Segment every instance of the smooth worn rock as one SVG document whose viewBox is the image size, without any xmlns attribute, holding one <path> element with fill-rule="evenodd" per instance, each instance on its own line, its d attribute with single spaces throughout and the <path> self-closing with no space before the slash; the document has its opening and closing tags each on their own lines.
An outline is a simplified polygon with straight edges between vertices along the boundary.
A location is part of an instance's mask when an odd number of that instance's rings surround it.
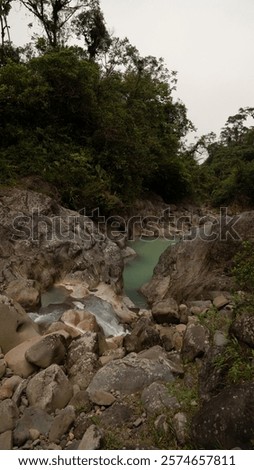
<svg viewBox="0 0 254 470">
<path fill-rule="evenodd" d="M 30 406 L 36 406 L 49 412 L 51 412 L 55 410 L 64 408 L 68 403 L 72 397 L 73 392 L 71 384 L 61 368 L 57 365 L 53 365 L 40 372 L 34 377 L 30 381 L 27 387 L 27 396 Z"/>
<path fill-rule="evenodd" d="M 125 349 L 127 353 L 134 352 L 139 352 L 147 348 L 149 348 L 155 345 L 161 344 L 161 341 L 159 333 L 152 324 L 150 320 L 146 318 L 142 318 L 137 321 L 131 333 L 125 336 L 123 344 Z"/>
<path fill-rule="evenodd" d="M 88 393 L 93 392 L 99 389 L 107 391 L 117 390 L 126 394 L 130 394 L 143 389 L 155 381 L 169 382 L 174 380 L 173 374 L 172 374 L 170 362 L 163 358 L 148 359 L 140 357 L 135 353 L 131 353 L 123 359 L 113 361 L 103 367 L 96 373 L 87 389 Z"/>
<path fill-rule="evenodd" d="M 78 447 L 78 450 L 99 450 L 101 447 L 103 436 L 102 432 L 97 426 L 93 425 L 91 425 L 87 430 L 84 435 Z"/>
<path fill-rule="evenodd" d="M 103 390 L 97 390 L 89 393 L 89 397 L 92 402 L 93 403 L 100 406 L 111 406 L 115 401 L 115 397 L 110 393 Z"/>
<path fill-rule="evenodd" d="M 166 386 L 162 384 L 154 382 L 150 385 L 142 392 L 141 399 L 143 405 L 148 414 L 152 415 L 166 410 L 167 409 L 178 409 L 180 406 L 178 401 L 175 397 L 170 395 L 168 390 Z"/>
<path fill-rule="evenodd" d="M 254 430 L 254 416 L 252 412 L 254 404 L 254 382 L 240 385 L 231 386 L 224 390 L 208 402 L 204 404 L 194 417 L 192 423 L 192 439 L 197 448 L 208 449 L 231 449 L 237 447 L 248 449 L 252 448 L 252 442 Z"/>
<path fill-rule="evenodd" d="M 36 366 L 27 361 L 26 356 L 26 352 L 35 344 L 40 340 L 40 336 L 35 337 L 20 344 L 11 350 L 5 355 L 5 359 L 8 366 L 15 374 L 21 377 L 26 378 L 30 376 L 34 372 L 38 369 Z"/>
<path fill-rule="evenodd" d="M 0 450 L 11 450 L 13 445 L 12 432 L 13 431 L 9 430 L 1 434 L 0 435 Z"/>
<path fill-rule="evenodd" d="M 0 402 L 0 434 L 6 432 L 4 431 L 13 430 L 14 428 L 19 415 L 19 411 L 17 407 L 14 402 L 10 399 L 6 399 L 6 400 Z"/>
<path fill-rule="evenodd" d="M 254 319 L 253 314 L 245 313 L 246 314 L 239 315 L 234 321 L 231 326 L 230 331 L 237 339 L 244 343 L 248 345 L 249 347 L 254 348 Z"/>
<path fill-rule="evenodd" d="M 40 434 L 47 436 L 53 420 L 52 416 L 51 416 L 43 410 L 35 406 L 31 406 L 25 410 L 23 415 L 17 422 L 13 435 L 15 445 L 21 446 L 22 445 L 31 438 L 31 430 L 36 430 L 39 435 L 35 438 L 38 438 Z"/>
<path fill-rule="evenodd" d="M 7 296 L 11 298 L 16 302 L 17 302 L 25 309 L 29 311 L 33 311 L 33 309 L 37 308 L 40 303 L 40 291 L 38 283 L 31 279 L 17 279 L 10 282 L 5 292 Z"/>
<path fill-rule="evenodd" d="M 36 441 L 40 436 L 40 431 L 37 429 L 32 428 L 30 429 L 29 430 L 29 434 L 32 441 Z"/>
<path fill-rule="evenodd" d="M 4 354 L 8 353 L 7 352 L 23 342 L 35 336 L 38 336 L 37 327 L 32 321 L 27 314 L 23 308 L 18 304 L 12 300 L 5 296 L 0 295 L 0 346 Z"/>
<path fill-rule="evenodd" d="M 223 308 L 224 307 L 229 304 L 229 300 L 223 295 L 218 295 L 220 296 L 216 296 L 213 300 L 213 305 L 219 310 Z"/>
<path fill-rule="evenodd" d="M 44 337 L 39 341 L 35 344 L 30 347 L 25 353 L 25 357 L 28 362 L 38 367 L 42 368 L 46 368 L 53 364 L 62 364 L 64 360 L 67 350 L 66 345 L 66 341 L 63 335 L 55 333 Z"/>
<path fill-rule="evenodd" d="M 0 400 L 3 400 L 7 398 L 11 398 L 12 397 L 14 392 L 18 386 L 22 381 L 21 377 L 17 376 L 12 376 L 4 381 L 4 382 L 0 389 Z"/>
<path fill-rule="evenodd" d="M 172 324 L 176 324 L 180 322 L 180 315 L 177 302 L 172 298 L 168 298 L 166 299 L 158 302 L 153 305 L 152 310 L 152 314 L 155 321 L 156 322 L 161 324 L 165 323 Z"/>
<path fill-rule="evenodd" d="M 63 435 L 67 432 L 75 420 L 76 416 L 74 407 L 72 406 L 67 406 L 65 409 L 61 410 L 59 414 L 55 417 L 50 430 L 49 435 L 49 440 L 52 442 L 56 442 Z"/>
<path fill-rule="evenodd" d="M 72 325 L 82 332 L 83 331 L 99 332 L 100 328 L 98 324 L 95 316 L 89 312 L 84 310 L 74 309 L 66 311 L 63 315 L 62 314 L 61 321 L 70 326 L 72 326 Z"/>
<path fill-rule="evenodd" d="M 208 332 L 205 327 L 199 324 L 188 324 L 183 339 L 182 356 L 185 361 L 190 362 L 194 360 L 195 358 L 202 357 L 207 350 L 209 346 L 209 336 Z"/>
</svg>

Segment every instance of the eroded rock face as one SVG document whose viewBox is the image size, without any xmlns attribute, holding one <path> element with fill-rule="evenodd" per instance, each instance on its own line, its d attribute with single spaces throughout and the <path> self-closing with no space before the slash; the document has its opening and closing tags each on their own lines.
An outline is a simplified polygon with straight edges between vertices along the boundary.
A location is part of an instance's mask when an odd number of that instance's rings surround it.
<svg viewBox="0 0 254 470">
<path fill-rule="evenodd" d="M 10 282 L 5 292 L 7 296 L 11 298 L 21 305 L 22 307 L 31 311 L 35 308 L 37 308 L 40 303 L 40 290 L 38 285 L 35 280 L 23 279 L 17 279 Z"/>
<path fill-rule="evenodd" d="M 21 278 L 25 280 L 37 281 L 41 289 L 45 289 L 52 285 L 54 281 L 67 275 L 73 280 L 86 282 L 88 286 L 93 287 L 101 281 L 112 285 L 118 293 L 122 290 L 122 277 L 123 263 L 120 250 L 115 243 L 99 234 L 93 223 L 88 217 L 82 216 L 78 213 L 61 207 L 52 199 L 44 195 L 31 191 L 26 191 L 12 188 L 0 191 L 0 289 L 5 290 L 15 281 Z M 33 298 L 33 303 L 37 301 L 34 290 L 27 297 L 28 305 Z"/>
<path fill-rule="evenodd" d="M 7 297 L 0 294 L 0 346 L 4 354 L 5 354 L 10 350 L 14 348 L 23 342 L 32 338 L 38 336 L 37 327 L 28 316 L 23 308 L 18 304 Z"/>
<path fill-rule="evenodd" d="M 188 300 L 207 298 L 205 295 L 212 291 L 229 291 L 232 285 L 232 277 L 230 277 L 230 269 L 234 255 L 241 245 L 242 240 L 254 238 L 254 211 L 243 213 L 231 220 L 222 217 L 221 222 L 215 223 L 204 229 L 201 228 L 196 237 L 191 240 L 186 240 L 168 248 L 161 256 L 159 262 L 155 268 L 153 277 L 150 283 L 146 284 L 142 290 L 143 294 L 146 295 L 150 303 L 153 304 L 157 301 L 169 297 L 173 297 L 179 303 Z M 163 285 L 163 297 L 157 294 L 161 288 Z"/>
<path fill-rule="evenodd" d="M 219 394 L 203 405 L 203 406 L 193 419 L 192 426 L 192 438 L 197 448 L 208 449 L 220 448 L 225 449 L 231 449 L 236 447 L 245 448 L 252 448 L 250 447 L 254 431 L 254 415 L 252 411 L 254 404 L 254 383 L 245 383 L 247 384 L 233 386 L 224 390 Z"/>
</svg>

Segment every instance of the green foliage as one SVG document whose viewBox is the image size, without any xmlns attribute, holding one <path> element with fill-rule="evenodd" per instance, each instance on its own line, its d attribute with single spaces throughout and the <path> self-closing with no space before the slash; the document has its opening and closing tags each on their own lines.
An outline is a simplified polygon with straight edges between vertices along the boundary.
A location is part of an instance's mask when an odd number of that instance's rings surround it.
<svg viewBox="0 0 254 470">
<path fill-rule="evenodd" d="M 200 324 L 207 328 L 212 336 L 213 336 L 216 330 L 224 329 L 228 329 L 230 321 L 228 318 L 223 316 L 218 309 L 213 306 L 204 312 L 198 315 L 199 320 Z"/>
<path fill-rule="evenodd" d="M 175 79 L 175 74 L 170 75 L 161 61 L 151 57 L 141 58 L 137 50 L 125 42 L 121 50 L 121 59 L 124 65 L 123 70 L 116 70 L 106 74 L 96 61 L 89 60 L 78 47 L 47 50 L 39 57 L 33 57 L 24 63 L 9 61 L 0 71 L 0 163 L 1 169 L 0 182 L 7 183 L 24 176 L 39 175 L 46 181 L 56 185 L 64 203 L 75 209 L 100 207 L 104 212 L 111 212 L 131 203 L 145 191 L 156 191 L 167 200 L 178 199 L 191 192 L 190 157 L 181 156 L 181 139 L 191 126 L 186 116 L 186 109 L 182 104 L 174 103 L 171 94 Z M 191 165 L 196 166 L 193 158 Z"/>
<path fill-rule="evenodd" d="M 245 291 L 253 293 L 254 281 L 254 243 L 251 241 L 244 241 L 240 249 L 235 256 L 233 261 L 234 265 L 232 272 L 235 278 L 236 286 L 241 289 Z"/>
<path fill-rule="evenodd" d="M 254 117 L 254 108 L 241 108 L 235 116 L 230 116 L 226 124 L 221 133 L 220 139 L 216 141 L 214 135 L 212 139 L 207 136 L 203 136 L 195 148 L 202 147 L 206 149 L 208 157 L 201 167 L 200 172 L 202 179 L 206 181 L 206 187 L 204 187 L 204 193 L 211 201 L 215 206 L 236 202 L 243 206 L 254 204 L 254 141 L 254 127 L 245 125 Z"/>
<path fill-rule="evenodd" d="M 197 371 L 193 366 L 192 370 L 193 380 L 194 383 L 192 387 L 187 387 L 181 379 L 176 380 L 172 382 L 167 385 L 170 396 L 175 396 L 179 402 L 182 410 L 190 415 L 196 411 L 198 404 L 199 397 L 198 396 L 198 390 Z"/>
<path fill-rule="evenodd" d="M 234 383 L 234 384 L 252 380 L 254 371 L 254 366 L 253 362 L 254 356 L 254 351 L 249 348 L 245 347 L 238 342 L 236 338 L 231 338 L 230 342 L 226 347 L 222 354 L 218 355 L 215 359 L 215 366 L 220 369 L 225 369 L 225 385 Z"/>
</svg>

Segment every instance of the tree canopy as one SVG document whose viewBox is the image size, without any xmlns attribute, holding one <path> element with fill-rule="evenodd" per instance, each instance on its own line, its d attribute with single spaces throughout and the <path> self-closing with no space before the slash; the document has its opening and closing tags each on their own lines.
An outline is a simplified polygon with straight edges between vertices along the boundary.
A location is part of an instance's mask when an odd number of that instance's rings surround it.
<svg viewBox="0 0 254 470">
<path fill-rule="evenodd" d="M 152 191 L 160 195 L 169 203 L 188 197 L 204 199 L 218 205 L 239 199 L 254 204 L 254 129 L 250 122 L 254 116 L 254 108 L 241 108 L 236 115 L 230 116 L 218 140 L 213 133 L 201 137 L 196 144 L 185 148 L 183 139 L 193 127 L 187 116 L 186 105 L 174 98 L 177 82 L 177 72 L 167 70 L 163 59 L 150 56 L 143 57 L 127 38 L 121 39 L 110 35 L 98 0 L 18 0 L 22 5 L 29 10 L 42 27 L 40 34 L 32 35 L 30 44 L 23 48 L 14 46 L 9 35 L 8 16 L 14 0 L 0 0 L 1 49 L 0 68 L 0 184 L 12 184 L 27 176 L 39 176 L 43 181 L 51 183 L 57 187 L 63 203 L 76 209 L 101 207 L 105 213 L 132 204 L 134 199 Z M 198 165 L 196 156 L 199 149 L 205 149 L 209 158 L 202 165 Z"/>
</svg>

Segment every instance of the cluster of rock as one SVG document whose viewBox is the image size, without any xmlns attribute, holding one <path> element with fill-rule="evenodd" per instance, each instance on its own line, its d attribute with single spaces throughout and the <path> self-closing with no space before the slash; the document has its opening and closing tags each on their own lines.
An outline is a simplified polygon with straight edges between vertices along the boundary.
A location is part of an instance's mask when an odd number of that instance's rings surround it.
<svg viewBox="0 0 254 470">
<path fill-rule="evenodd" d="M 111 286 L 117 294 L 121 292 L 123 263 L 120 248 L 106 237 L 101 236 L 88 218 L 62 208 L 51 199 L 33 192 L 15 190 L 0 192 L 0 274 L 0 360 L 0 449 L 58 449 L 187 448 L 251 448 L 253 444 L 254 420 L 252 410 L 254 402 L 251 359 L 248 364 L 249 378 L 234 386 L 227 381 L 227 372 L 231 366 L 227 348 L 234 337 L 246 352 L 246 358 L 252 357 L 254 345 L 254 318 L 249 312 L 236 317 L 230 290 L 232 283 L 230 268 L 233 255 L 243 239 L 253 237 L 254 213 L 246 213 L 236 220 L 235 230 L 239 237 L 225 237 L 226 224 L 210 224 L 208 233 L 217 233 L 217 237 L 209 239 L 196 238 L 171 247 L 161 257 L 151 282 L 143 288 L 152 310 L 133 309 L 128 315 L 120 309 L 123 323 L 128 320 L 128 334 L 107 338 L 91 312 L 72 308 L 64 311 L 60 320 L 45 327 L 43 333 L 29 317 L 23 307 L 28 310 L 39 304 L 41 292 L 58 279 L 75 286 L 76 291 L 93 290 L 101 280 Z M 61 237 L 56 224 L 55 219 L 61 222 Z M 151 208 L 151 217 L 156 206 L 155 202 Z M 32 226 L 33 236 L 28 235 Z"/>
<path fill-rule="evenodd" d="M 64 208 L 57 204 L 54 199 L 33 191 L 27 191 L 14 188 L 0 190 L 0 292 L 9 289 L 8 294 L 27 307 L 32 308 L 39 304 L 41 292 L 50 287 L 58 280 L 66 277 L 70 280 L 85 284 L 92 288 L 100 282 L 104 282 L 111 285 L 116 292 L 121 292 L 123 263 L 119 247 L 100 232 L 89 218 L 78 213 Z"/>
<path fill-rule="evenodd" d="M 80 311 L 64 314 L 61 321 L 51 324 L 42 336 L 21 306 L 5 296 L 0 296 L 0 344 L 2 352 L 0 359 L 0 449 L 86 449 L 115 448 L 157 448 L 159 442 L 154 437 L 154 433 L 163 438 L 166 446 L 187 447 L 190 443 L 198 448 L 222 447 L 227 448 L 248 446 L 253 436 L 254 426 L 253 414 L 249 412 L 253 405 L 253 383 L 222 388 L 221 369 L 217 369 L 215 358 L 220 356 L 228 343 L 228 320 L 233 318 L 230 294 L 215 293 L 212 301 L 193 301 L 179 305 L 171 298 L 154 304 L 152 311 L 141 310 L 131 325 L 131 332 L 125 336 L 105 338 L 94 317 L 88 313 L 80 319 Z M 249 347 L 254 347 L 254 323 L 250 315 L 233 321 L 230 331 Z M 212 308 L 216 309 L 222 320 L 222 329 L 211 332 L 200 320 Z M 187 405 L 177 389 L 191 391 L 198 386 L 201 401 L 193 398 Z M 199 385 L 193 369 L 199 374 Z M 67 317 L 68 326 L 64 321 Z"/>
</svg>

